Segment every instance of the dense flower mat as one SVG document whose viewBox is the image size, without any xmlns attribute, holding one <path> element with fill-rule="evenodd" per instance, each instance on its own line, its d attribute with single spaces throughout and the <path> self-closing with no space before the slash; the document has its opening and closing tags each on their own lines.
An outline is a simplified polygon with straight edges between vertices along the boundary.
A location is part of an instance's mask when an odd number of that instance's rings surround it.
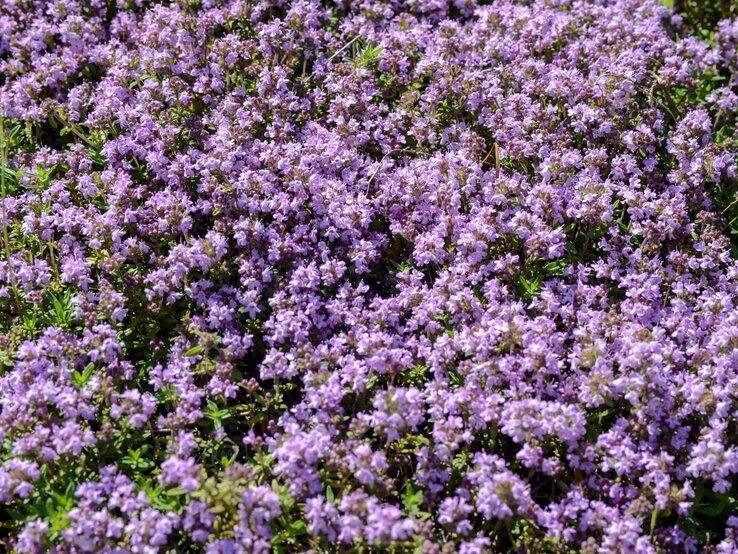
<svg viewBox="0 0 738 554">
<path fill-rule="evenodd" d="M 580 1 L 371 0 L 334 2 L 267 0 L 1 0 L 0 5 L 0 90 L 3 208 L 0 307 L 0 547 L 21 552 L 462 552 L 733 552 L 737 541 L 738 267 L 734 257 L 738 20 L 723 20 L 710 36 L 689 36 L 679 18 L 654 0 Z"/>
</svg>

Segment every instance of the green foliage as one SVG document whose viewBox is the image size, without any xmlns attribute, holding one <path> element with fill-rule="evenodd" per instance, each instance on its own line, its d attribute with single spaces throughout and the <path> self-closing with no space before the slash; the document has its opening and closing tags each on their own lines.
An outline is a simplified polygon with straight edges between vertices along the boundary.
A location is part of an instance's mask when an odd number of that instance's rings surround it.
<svg viewBox="0 0 738 554">
<path fill-rule="evenodd" d="M 738 4 L 733 0 L 662 0 L 665 5 L 671 8 L 683 18 L 686 34 L 697 36 L 701 38 L 710 38 L 714 32 L 720 20 L 738 16 Z"/>
<path fill-rule="evenodd" d="M 361 40 L 357 40 L 354 45 L 354 55 L 351 57 L 344 57 L 343 61 L 351 63 L 357 68 L 362 68 L 369 67 L 377 62 L 383 50 L 381 47 L 378 47 L 369 42 L 365 43 Z"/>
</svg>

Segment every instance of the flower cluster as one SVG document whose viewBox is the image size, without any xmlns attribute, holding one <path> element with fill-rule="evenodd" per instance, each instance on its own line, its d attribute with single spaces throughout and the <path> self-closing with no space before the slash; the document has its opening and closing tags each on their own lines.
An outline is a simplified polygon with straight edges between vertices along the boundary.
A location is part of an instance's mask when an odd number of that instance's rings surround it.
<svg viewBox="0 0 738 554">
<path fill-rule="evenodd" d="M 266 552 L 379 551 L 467 554 L 498 551 L 673 552 L 738 549 L 738 295 L 736 165 L 738 150 L 738 20 L 723 19 L 708 40 L 690 35 L 681 18 L 655 0 L 371 0 L 330 2 L 318 0 L 11 0 L 0 2 L 0 148 L 2 156 L 2 251 L 0 255 L 0 545 L 16 552 Z"/>
</svg>

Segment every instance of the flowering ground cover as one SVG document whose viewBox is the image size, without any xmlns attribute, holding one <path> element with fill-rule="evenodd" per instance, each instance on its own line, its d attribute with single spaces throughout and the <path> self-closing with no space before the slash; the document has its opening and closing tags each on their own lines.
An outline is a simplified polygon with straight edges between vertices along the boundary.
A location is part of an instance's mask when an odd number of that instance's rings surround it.
<svg viewBox="0 0 738 554">
<path fill-rule="evenodd" d="M 738 202 L 736 198 L 738 14 L 730 2 L 681 2 L 676 12 L 654 0 L 340 0 L 1 0 L 0 5 L 0 132 L 2 224 L 0 279 L 0 548 L 24 553 L 459 552 L 734 552 L 738 547 Z"/>
</svg>

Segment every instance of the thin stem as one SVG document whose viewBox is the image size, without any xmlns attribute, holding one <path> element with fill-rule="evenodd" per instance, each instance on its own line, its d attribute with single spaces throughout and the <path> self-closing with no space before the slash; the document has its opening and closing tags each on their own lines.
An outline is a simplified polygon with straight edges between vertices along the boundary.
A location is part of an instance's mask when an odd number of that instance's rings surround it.
<svg viewBox="0 0 738 554">
<path fill-rule="evenodd" d="M 409 148 L 394 148 L 385 154 L 379 163 L 377 167 L 370 177 L 367 184 L 366 192 L 368 193 L 370 185 L 374 179 L 381 168 L 384 162 L 387 157 L 394 153 L 403 152 L 414 152 L 414 150 Z"/>
<path fill-rule="evenodd" d="M 499 146 L 497 142 L 494 143 L 495 161 L 495 167 L 496 169 L 495 178 L 498 179 L 500 174 L 501 161 L 500 156 Z"/>
<path fill-rule="evenodd" d="M 59 269 L 58 265 L 57 265 L 54 253 L 54 249 L 52 240 L 50 240 L 48 244 L 51 265 L 55 275 L 57 284 L 61 284 L 60 278 Z"/>
<path fill-rule="evenodd" d="M 345 50 L 353 45 L 360 37 L 360 35 L 357 35 L 332 55 L 328 58 L 328 61 L 332 61 L 335 58 L 341 53 Z"/>
<path fill-rule="evenodd" d="M 11 251 L 7 221 L 6 198 L 5 173 L 7 162 L 7 155 L 5 133 L 5 123 L 3 118 L 0 118 L 0 195 L 2 222 L 2 230 L 4 251 L 7 265 L 8 274 L 12 289 L 18 308 L 20 308 L 20 299 L 16 283 L 15 275 L 12 270 L 11 265 Z"/>
<path fill-rule="evenodd" d="M 723 210 L 720 212 L 724 214 L 726 212 L 731 208 L 738 203 L 738 192 L 735 194 L 737 194 L 736 199 L 723 209 Z"/>
<path fill-rule="evenodd" d="M 61 124 L 66 127 L 78 138 L 84 142 L 95 150 L 98 150 L 98 146 L 80 132 L 75 124 L 71 124 L 69 123 L 59 115 L 55 113 L 54 118 Z"/>
</svg>

